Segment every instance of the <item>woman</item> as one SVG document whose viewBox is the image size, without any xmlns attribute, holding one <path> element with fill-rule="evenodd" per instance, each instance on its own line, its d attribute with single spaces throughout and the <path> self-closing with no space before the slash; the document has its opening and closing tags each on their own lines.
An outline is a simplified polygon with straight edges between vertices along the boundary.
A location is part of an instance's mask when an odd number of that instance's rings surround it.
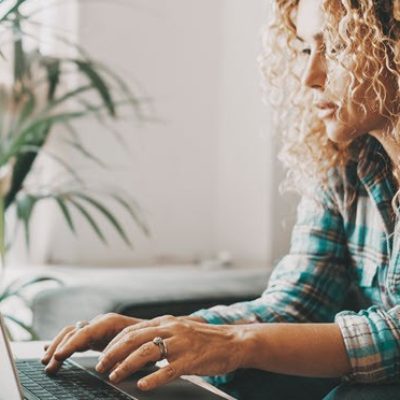
<svg viewBox="0 0 400 400">
<path fill-rule="evenodd" d="M 169 316 L 143 321 L 112 314 L 98 317 L 81 329 L 74 326 L 66 327 L 51 343 L 43 359 L 47 371 L 55 373 L 62 361 L 75 352 L 91 348 L 104 350 L 97 368 L 101 372 L 109 371 L 111 381 L 120 381 L 149 362 L 166 357 L 170 364 L 138 382 L 140 389 L 149 390 L 166 383 L 183 374 L 220 375 L 239 370 L 254 369 L 276 374 L 264 375 L 285 387 L 291 378 L 286 375 L 319 378 L 341 378 L 343 384 L 329 393 L 338 380 L 309 380 L 309 385 L 330 382 L 316 398 L 352 399 L 356 396 L 368 399 L 400 398 L 400 322 L 400 245 L 396 220 L 398 214 L 400 135 L 399 123 L 400 43 L 400 0 L 275 0 L 275 18 L 270 27 L 263 64 L 265 73 L 276 89 L 272 91 L 275 101 L 277 91 L 289 90 L 287 113 L 280 115 L 288 123 L 285 130 L 282 158 L 289 170 L 287 186 L 300 190 L 303 196 L 298 209 L 298 219 L 293 231 L 290 253 L 278 264 L 263 295 L 254 301 L 202 310 L 190 316 L 177 318 Z M 366 306 L 358 312 L 346 311 L 345 302 L 351 287 Z M 305 393 L 292 394 L 290 398 L 313 398 Z"/>
</svg>

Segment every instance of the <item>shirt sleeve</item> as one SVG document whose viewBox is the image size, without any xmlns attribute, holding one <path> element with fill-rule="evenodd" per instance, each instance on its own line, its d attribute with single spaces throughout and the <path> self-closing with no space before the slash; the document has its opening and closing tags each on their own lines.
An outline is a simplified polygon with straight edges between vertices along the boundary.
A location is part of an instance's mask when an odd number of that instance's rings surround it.
<svg viewBox="0 0 400 400">
<path fill-rule="evenodd" d="M 351 373 L 344 377 L 344 380 L 365 383 L 373 383 L 394 381 L 398 382 L 400 374 L 400 306 L 396 306 L 388 311 L 384 311 L 375 306 L 365 309 L 357 313 L 349 311 L 344 311 L 338 314 L 335 319 L 336 323 L 340 326 L 351 365 L 352 369 Z"/>
<path fill-rule="evenodd" d="M 342 306 L 350 285 L 350 277 L 346 268 L 347 250 L 342 217 L 339 211 L 333 207 L 326 201 L 315 200 L 308 197 L 303 197 L 298 207 L 297 221 L 293 230 L 289 254 L 283 258 L 275 268 L 271 276 L 268 286 L 260 298 L 252 301 L 242 302 L 227 306 L 217 306 L 195 312 L 193 315 L 200 317 L 213 324 L 236 324 L 262 322 L 331 322 Z"/>
</svg>

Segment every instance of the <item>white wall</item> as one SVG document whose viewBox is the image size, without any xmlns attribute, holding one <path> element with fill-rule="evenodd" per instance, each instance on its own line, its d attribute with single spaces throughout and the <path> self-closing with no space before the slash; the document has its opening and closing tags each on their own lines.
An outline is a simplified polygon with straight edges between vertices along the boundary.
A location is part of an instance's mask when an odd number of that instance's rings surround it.
<svg viewBox="0 0 400 400">
<path fill-rule="evenodd" d="M 260 34 L 266 18 L 266 2 L 257 0 L 249 1 L 244 5 L 242 0 L 227 0 L 223 2 L 222 65 L 218 145 L 218 177 L 215 220 L 216 234 L 216 244 L 218 248 L 225 248 L 232 252 L 235 257 L 245 264 L 256 262 L 262 262 L 271 258 L 272 247 L 269 238 L 271 234 L 271 216 L 272 206 L 270 193 L 272 178 L 274 171 L 272 148 L 271 144 L 272 136 L 269 110 L 261 103 L 260 75 L 256 59 L 260 51 Z"/>
<path fill-rule="evenodd" d="M 79 12 L 79 42 L 95 57 L 106 62 L 130 81 L 140 83 L 154 100 L 157 114 L 166 121 L 138 127 L 133 120 L 122 121 L 118 126 L 127 143 L 128 152 L 91 122 L 80 124 L 83 139 L 114 168 L 108 171 L 93 170 L 72 154 L 63 153 L 75 160 L 79 169 L 91 180 L 116 182 L 134 195 L 145 209 L 145 215 L 153 233 L 152 239 L 144 238 L 133 226 L 128 231 L 134 236 L 135 251 L 128 250 L 109 228 L 110 246 L 104 247 L 82 221 L 79 225 L 79 241 L 69 233 L 64 222 L 46 205 L 41 212 L 51 216 L 51 227 L 33 239 L 42 244 L 40 253 L 33 251 L 34 262 L 110 265 L 139 265 L 157 263 L 191 262 L 211 256 L 222 249 L 231 252 L 235 261 L 245 265 L 269 263 L 285 250 L 287 241 L 276 218 L 277 186 L 275 181 L 277 173 L 269 110 L 261 103 L 260 78 L 256 61 L 260 43 L 260 31 L 266 17 L 266 4 L 263 0 L 138 0 L 121 2 L 81 2 Z"/>
</svg>

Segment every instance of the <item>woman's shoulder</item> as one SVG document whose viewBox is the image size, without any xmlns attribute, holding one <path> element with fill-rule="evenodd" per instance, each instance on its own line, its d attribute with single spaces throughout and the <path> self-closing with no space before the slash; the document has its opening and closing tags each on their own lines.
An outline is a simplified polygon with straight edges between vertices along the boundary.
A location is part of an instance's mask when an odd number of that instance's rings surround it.
<svg viewBox="0 0 400 400">
<path fill-rule="evenodd" d="M 380 142 L 371 135 L 366 134 L 352 142 L 347 149 L 348 155 L 345 162 L 341 165 L 332 167 L 326 172 L 326 176 L 317 180 L 306 189 L 305 197 L 324 207 L 339 212 L 345 217 L 354 212 L 359 202 L 360 197 L 364 198 L 369 196 L 368 191 L 368 186 L 380 187 L 375 184 L 381 181 L 383 177 L 388 176 L 388 168 L 389 158 Z"/>
<path fill-rule="evenodd" d="M 357 172 L 357 164 L 356 160 L 351 159 L 347 161 L 346 165 L 340 167 L 338 166 L 330 168 L 327 172 L 327 175 L 323 182 L 316 182 L 314 186 L 307 196 L 308 197 L 312 197 L 316 202 L 322 206 L 343 214 L 344 211 L 349 209 L 356 201 L 360 190 L 360 181 Z"/>
</svg>

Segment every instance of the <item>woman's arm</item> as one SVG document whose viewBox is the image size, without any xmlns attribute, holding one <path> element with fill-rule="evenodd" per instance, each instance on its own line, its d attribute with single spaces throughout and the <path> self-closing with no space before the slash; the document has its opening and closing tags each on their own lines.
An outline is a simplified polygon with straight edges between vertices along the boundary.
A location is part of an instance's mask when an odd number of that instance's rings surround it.
<svg viewBox="0 0 400 400">
<path fill-rule="evenodd" d="M 316 188 L 316 199 L 304 196 L 299 204 L 297 214 L 297 220 L 292 232 L 290 251 L 277 265 L 271 275 L 268 286 L 262 295 L 255 300 L 228 305 L 221 305 L 195 312 L 193 316 L 201 317 L 211 324 L 248 324 L 262 322 L 275 323 L 279 322 L 296 323 L 331 322 L 340 310 L 348 292 L 351 282 L 350 264 L 348 258 L 347 240 L 344 228 L 342 215 L 327 193 L 318 193 Z"/>
<path fill-rule="evenodd" d="M 150 390 L 167 383 L 182 375 L 220 375 L 244 368 L 253 368 L 280 373 L 318 377 L 338 377 L 350 372 L 350 365 L 344 347 L 343 341 L 339 327 L 335 324 L 283 324 L 213 325 L 196 322 L 188 319 L 166 316 L 150 321 L 142 322 L 126 328 L 109 343 L 96 367 L 98 372 L 110 374 L 109 378 L 116 384 L 149 363 L 160 360 L 161 351 L 153 342 L 154 337 L 162 337 L 167 350 L 169 363 L 155 372 L 141 379 L 138 384 L 141 389 Z"/>
<path fill-rule="evenodd" d="M 255 368 L 277 373 L 317 377 L 337 377 L 348 374 L 351 368 L 344 344 L 343 338 L 339 327 L 336 323 L 298 324 L 271 323 L 273 324 L 263 324 L 240 326 L 243 346 L 242 357 L 243 355 L 242 368 Z"/>
</svg>

